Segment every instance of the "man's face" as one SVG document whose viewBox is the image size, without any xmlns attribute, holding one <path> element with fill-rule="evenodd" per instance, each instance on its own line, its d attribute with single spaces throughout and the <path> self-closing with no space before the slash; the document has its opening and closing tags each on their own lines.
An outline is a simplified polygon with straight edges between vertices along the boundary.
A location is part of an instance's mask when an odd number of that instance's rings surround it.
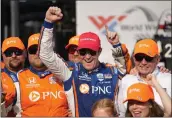
<svg viewBox="0 0 172 118">
<path fill-rule="evenodd" d="M 6 67 L 10 70 L 18 72 L 16 71 L 18 71 L 24 67 L 25 57 L 26 57 L 25 55 L 25 51 L 21 50 L 17 48 L 16 48 L 13 47 L 9 48 L 2 54 L 4 63 Z"/>
<path fill-rule="evenodd" d="M 144 54 L 140 53 L 139 53 L 134 56 L 133 57 L 135 66 L 139 73 L 139 74 L 143 75 L 147 75 L 153 72 L 155 69 L 160 59 L 161 58 L 157 55 L 154 57 L 150 57 Z"/>
<path fill-rule="evenodd" d="M 76 45 L 72 45 L 68 48 L 67 52 L 68 50 L 68 55 L 69 61 L 71 61 L 77 63 L 81 61 L 81 57 L 79 55 L 77 50 L 77 46 Z"/>
<path fill-rule="evenodd" d="M 79 53 L 81 57 L 81 63 L 82 63 L 84 68 L 89 71 L 94 69 L 98 66 L 99 62 L 98 60 L 100 53 L 100 51 L 95 51 L 88 49 L 81 49 L 80 48 Z"/>
<path fill-rule="evenodd" d="M 38 69 L 41 68 L 39 69 L 45 68 L 46 68 L 46 67 L 40 59 L 38 55 L 36 54 L 38 47 L 38 45 L 33 45 L 29 47 L 28 50 L 28 57 L 30 65 Z"/>
</svg>

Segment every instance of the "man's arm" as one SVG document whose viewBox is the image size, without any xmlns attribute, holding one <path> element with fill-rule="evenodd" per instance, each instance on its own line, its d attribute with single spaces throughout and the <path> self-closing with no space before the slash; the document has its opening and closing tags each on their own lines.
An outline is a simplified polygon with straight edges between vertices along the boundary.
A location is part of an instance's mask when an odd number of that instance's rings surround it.
<svg viewBox="0 0 172 118">
<path fill-rule="evenodd" d="M 109 27 L 105 26 L 106 30 L 106 37 L 109 43 L 113 46 L 112 53 L 113 59 L 114 57 L 115 65 L 117 66 L 119 73 L 121 76 L 122 77 L 127 73 L 129 73 L 131 69 L 132 65 L 132 64 L 129 53 L 128 54 L 128 50 L 125 45 L 120 43 L 118 34 L 116 32 L 112 32 L 107 28 Z"/>
<path fill-rule="evenodd" d="M 123 102 L 125 98 L 124 96 L 126 95 L 124 95 L 125 93 L 124 94 L 125 90 L 123 87 L 124 85 L 122 83 L 123 79 L 122 79 L 119 84 L 119 90 L 117 94 L 116 106 L 117 112 L 118 110 L 119 117 L 125 117 L 126 107 L 125 107 Z"/>
<path fill-rule="evenodd" d="M 121 74 L 126 75 L 124 74 L 129 73 L 132 67 L 132 64 L 130 56 L 128 52 L 128 50 L 125 45 L 125 44 L 118 43 L 118 44 L 113 45 L 112 54 L 113 57 L 115 62 L 117 65 L 119 72 L 121 72 Z"/>
<path fill-rule="evenodd" d="M 41 32 L 41 34 L 39 42 L 38 54 L 43 63 L 47 66 L 50 71 L 55 74 L 55 76 L 59 78 L 60 80 L 64 81 L 70 78 L 72 72 L 69 70 L 64 60 L 58 55 L 53 51 L 53 41 L 52 43 L 53 35 L 53 23 L 55 23 L 57 21 L 61 20 L 62 16 L 61 9 L 56 7 L 51 7 L 47 10 L 45 19 Z"/>
<path fill-rule="evenodd" d="M 13 103 L 15 99 L 16 92 L 15 87 L 12 80 L 6 73 L 2 72 L 1 75 L 1 95 L 3 95 L 3 100 L 1 99 L 2 100 L 1 103 L 1 116 L 5 117 L 6 116 L 7 116 L 9 111 L 11 111 Z"/>
<path fill-rule="evenodd" d="M 164 116 L 167 117 L 172 116 L 171 105 L 171 101 L 172 99 L 171 98 L 167 93 L 162 87 L 157 80 L 156 76 L 152 74 L 148 74 L 150 75 L 147 75 L 146 80 L 146 82 L 150 85 L 155 88 L 155 89 L 159 95 L 161 99 L 164 109 Z"/>
</svg>

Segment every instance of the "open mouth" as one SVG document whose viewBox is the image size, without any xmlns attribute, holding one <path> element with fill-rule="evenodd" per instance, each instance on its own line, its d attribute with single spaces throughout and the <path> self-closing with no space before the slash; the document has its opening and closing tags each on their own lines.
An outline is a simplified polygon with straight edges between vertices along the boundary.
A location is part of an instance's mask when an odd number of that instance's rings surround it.
<svg viewBox="0 0 172 118">
<path fill-rule="evenodd" d="M 141 117 L 141 112 L 140 111 L 137 111 L 133 112 L 134 117 Z"/>
</svg>

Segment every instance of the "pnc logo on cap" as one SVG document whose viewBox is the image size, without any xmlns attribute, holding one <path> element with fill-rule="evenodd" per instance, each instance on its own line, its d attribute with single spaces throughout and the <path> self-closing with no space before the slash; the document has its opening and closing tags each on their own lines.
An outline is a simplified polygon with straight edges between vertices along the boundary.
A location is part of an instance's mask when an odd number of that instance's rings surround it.
<svg viewBox="0 0 172 118">
<path fill-rule="evenodd" d="M 38 40 L 40 38 L 38 37 L 33 37 L 32 36 L 31 41 Z"/>
<path fill-rule="evenodd" d="M 140 92 L 140 89 L 136 88 L 132 88 L 134 89 L 130 89 L 129 92 L 129 93 L 136 92 Z"/>
<path fill-rule="evenodd" d="M 12 41 L 7 41 L 6 45 L 7 44 L 8 45 L 12 43 L 16 43 L 16 40 L 10 40 Z"/>
<path fill-rule="evenodd" d="M 139 48 L 143 47 L 147 47 L 148 49 L 149 45 L 145 44 L 141 44 L 140 43 Z"/>
</svg>

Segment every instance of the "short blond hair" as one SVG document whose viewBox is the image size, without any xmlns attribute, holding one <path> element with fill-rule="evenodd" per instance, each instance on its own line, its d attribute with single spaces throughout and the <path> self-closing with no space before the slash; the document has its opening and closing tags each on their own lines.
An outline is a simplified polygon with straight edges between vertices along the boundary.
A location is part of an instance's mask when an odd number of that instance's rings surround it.
<svg viewBox="0 0 172 118">
<path fill-rule="evenodd" d="M 101 99 L 94 103 L 92 107 L 92 112 L 91 110 L 92 114 L 93 117 L 94 112 L 98 109 L 106 109 L 104 110 L 108 112 L 108 113 L 113 115 L 114 116 L 118 115 L 117 114 L 116 110 L 114 106 L 114 102 L 110 99 L 107 98 Z"/>
</svg>

